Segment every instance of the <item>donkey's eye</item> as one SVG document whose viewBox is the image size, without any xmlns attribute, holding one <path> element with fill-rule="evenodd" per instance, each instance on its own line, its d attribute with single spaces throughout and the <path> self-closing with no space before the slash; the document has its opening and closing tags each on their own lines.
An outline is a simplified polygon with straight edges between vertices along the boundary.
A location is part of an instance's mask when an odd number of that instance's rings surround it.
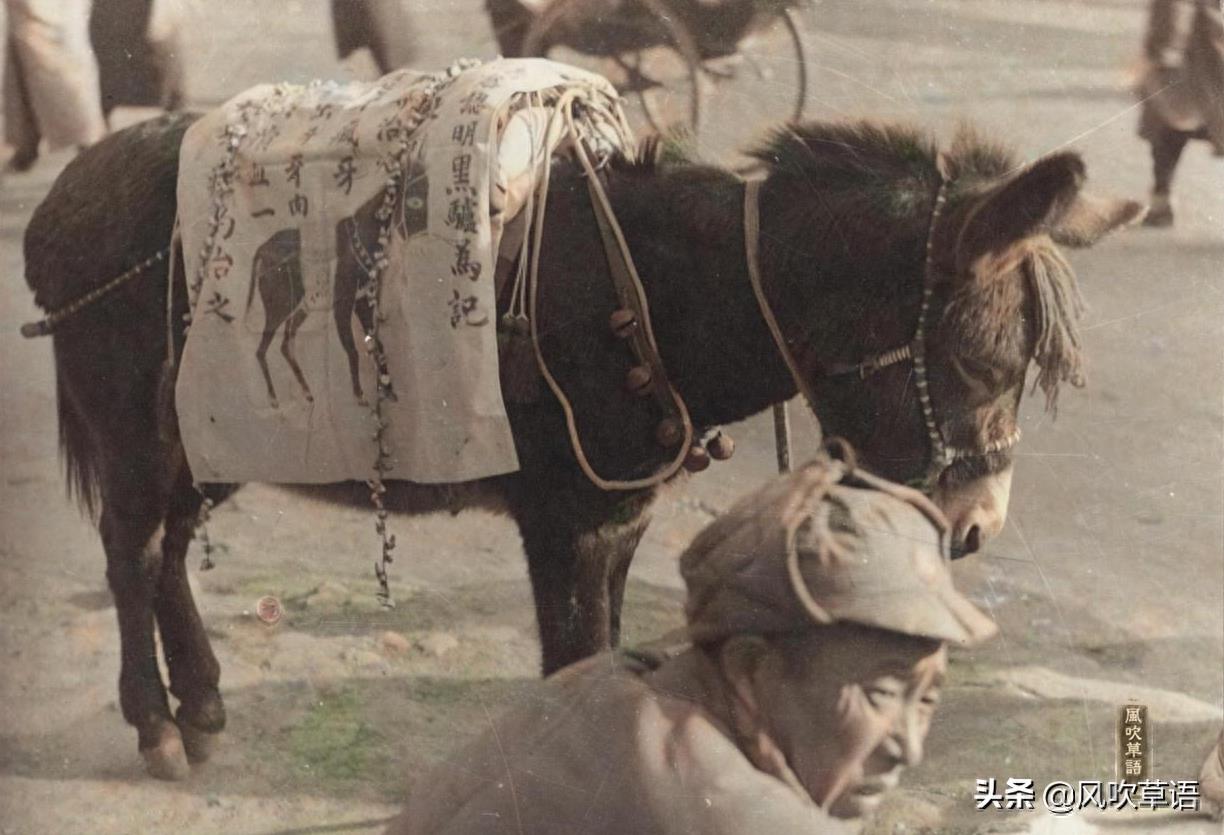
<svg viewBox="0 0 1224 835">
<path fill-rule="evenodd" d="M 984 395 L 988 393 L 1000 383 L 1000 376 L 998 372 L 992 365 L 969 358 L 956 356 L 951 358 L 950 364 L 955 372 L 970 389 L 975 390 Z"/>
<path fill-rule="evenodd" d="M 994 374 L 994 367 L 990 364 L 968 356 L 957 356 L 953 358 L 953 363 L 959 366 L 964 372 L 975 377 L 982 378 L 988 378 Z"/>
</svg>

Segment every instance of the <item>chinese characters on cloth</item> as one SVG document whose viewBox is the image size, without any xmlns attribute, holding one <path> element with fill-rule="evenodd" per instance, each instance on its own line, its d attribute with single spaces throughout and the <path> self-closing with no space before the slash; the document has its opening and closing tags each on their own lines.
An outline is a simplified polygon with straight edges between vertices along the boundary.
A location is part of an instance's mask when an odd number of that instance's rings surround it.
<svg viewBox="0 0 1224 835">
<path fill-rule="evenodd" d="M 601 77 L 537 58 L 461 64 L 435 74 L 396 71 L 373 83 L 256 86 L 195 123 L 184 139 L 177 189 L 191 316 L 175 393 L 181 434 L 196 481 L 314 483 L 367 479 L 377 454 L 371 404 L 380 372 L 391 393 L 380 409 L 393 464 L 388 478 L 434 483 L 467 481 L 519 469 L 499 384 L 494 277 L 501 232 L 521 208 L 562 135 L 545 133 L 550 107 L 566 90 L 579 90 L 584 131 L 597 152 L 608 153 L 628 137 L 608 127 L 619 124 L 615 90 Z M 378 329 L 387 367 L 379 371 L 369 336 L 375 291 L 384 320 Z M 504 246 L 513 258 L 519 245 L 508 233 Z"/>
</svg>

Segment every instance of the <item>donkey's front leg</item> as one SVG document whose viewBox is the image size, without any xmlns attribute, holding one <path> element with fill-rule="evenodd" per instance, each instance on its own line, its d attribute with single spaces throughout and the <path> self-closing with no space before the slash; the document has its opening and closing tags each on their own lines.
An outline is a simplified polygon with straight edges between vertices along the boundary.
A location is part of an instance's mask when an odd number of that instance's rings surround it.
<svg viewBox="0 0 1224 835">
<path fill-rule="evenodd" d="M 610 625 L 610 643 L 613 648 L 619 646 L 621 639 L 621 619 L 625 590 L 630 566 L 637 547 L 649 524 L 651 516 L 648 509 L 640 513 L 636 521 L 622 526 L 617 530 L 607 532 L 605 539 L 610 550 L 608 585 Z"/>
<path fill-rule="evenodd" d="M 107 558 L 107 577 L 117 609 L 121 640 L 120 705 L 125 720 L 137 729 L 140 749 L 150 774 L 161 779 L 184 779 L 189 773 L 189 767 L 179 731 L 172 718 L 157 663 L 154 630 L 153 600 L 161 569 L 162 553 L 161 509 L 139 500 L 128 501 L 127 491 L 116 490 L 105 497 L 100 527 Z"/>
<path fill-rule="evenodd" d="M 543 657 L 542 668 L 544 675 L 609 648 L 613 643 L 613 607 L 618 628 L 620 600 L 612 601 L 613 578 L 628 570 L 628 564 L 645 527 L 644 512 L 650 500 L 649 495 L 610 495 L 589 487 L 585 489 L 522 491 L 511 502 L 524 542 L 535 603 Z"/>
</svg>

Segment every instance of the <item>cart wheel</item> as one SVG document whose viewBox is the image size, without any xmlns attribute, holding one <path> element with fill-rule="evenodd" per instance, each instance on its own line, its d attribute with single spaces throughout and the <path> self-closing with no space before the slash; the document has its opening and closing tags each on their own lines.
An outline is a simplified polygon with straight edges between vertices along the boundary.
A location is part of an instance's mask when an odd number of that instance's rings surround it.
<svg viewBox="0 0 1224 835">
<path fill-rule="evenodd" d="M 710 80 L 704 104 L 714 112 L 736 115 L 720 126 L 717 150 L 723 152 L 742 149 L 760 138 L 763 133 L 783 122 L 799 120 L 803 114 L 809 87 L 808 53 L 800 9 L 786 8 L 763 19 L 741 40 L 735 53 L 705 61 L 705 73 Z"/>
<path fill-rule="evenodd" d="M 553 0 L 536 16 L 523 41 L 522 55 L 545 57 L 587 69 L 607 77 L 626 98 L 629 119 L 662 132 L 678 125 L 696 131 L 700 128 L 703 82 L 700 55 L 692 34 L 668 11 L 661 0 L 637 0 L 636 4 L 621 7 L 615 19 L 600 16 L 597 4 L 576 0 Z"/>
<path fill-rule="evenodd" d="M 803 25 L 796 8 L 786 8 L 782 14 L 782 22 L 790 41 L 791 50 L 795 60 L 794 98 L 792 111 L 789 117 L 790 121 L 798 121 L 802 118 L 807 99 L 808 87 L 807 48 Z"/>
<path fill-rule="evenodd" d="M 655 130 L 662 133 L 677 125 L 685 125 L 695 137 L 700 133 L 704 87 L 701 56 L 692 33 L 680 22 L 676 15 L 669 13 L 661 0 L 639 0 L 651 13 L 661 31 L 666 33 L 668 49 L 653 55 L 642 56 L 648 61 L 652 60 L 656 63 L 645 68 L 645 75 L 662 80 L 658 85 L 641 88 L 637 92 L 645 118 Z"/>
</svg>

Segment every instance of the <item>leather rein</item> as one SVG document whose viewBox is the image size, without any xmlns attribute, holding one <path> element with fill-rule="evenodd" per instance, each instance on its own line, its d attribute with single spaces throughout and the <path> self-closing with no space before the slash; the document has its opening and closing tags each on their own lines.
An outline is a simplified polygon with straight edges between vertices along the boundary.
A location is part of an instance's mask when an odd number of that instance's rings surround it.
<svg viewBox="0 0 1224 835">
<path fill-rule="evenodd" d="M 831 377 L 855 374 L 862 380 L 886 367 L 905 361 L 912 363 L 918 400 L 927 434 L 929 455 L 922 486 L 928 491 L 934 487 L 943 473 L 958 460 L 980 457 L 1009 450 L 1019 442 L 1021 433 L 1018 427 L 1009 435 L 972 448 L 956 446 L 948 442 L 936 414 L 930 393 L 926 362 L 926 327 L 937 271 L 934 258 L 934 244 L 937 227 L 946 200 L 949 181 L 940 165 L 940 184 L 931 213 L 926 241 L 922 299 L 913 337 L 904 344 L 869 356 L 858 363 L 833 365 L 822 375 Z M 815 397 L 807 380 L 801 373 L 763 290 L 759 262 L 760 209 L 759 204 L 760 179 L 745 182 L 744 211 L 744 229 L 747 266 L 754 293 L 778 350 L 813 415 L 818 416 Z"/>
</svg>

